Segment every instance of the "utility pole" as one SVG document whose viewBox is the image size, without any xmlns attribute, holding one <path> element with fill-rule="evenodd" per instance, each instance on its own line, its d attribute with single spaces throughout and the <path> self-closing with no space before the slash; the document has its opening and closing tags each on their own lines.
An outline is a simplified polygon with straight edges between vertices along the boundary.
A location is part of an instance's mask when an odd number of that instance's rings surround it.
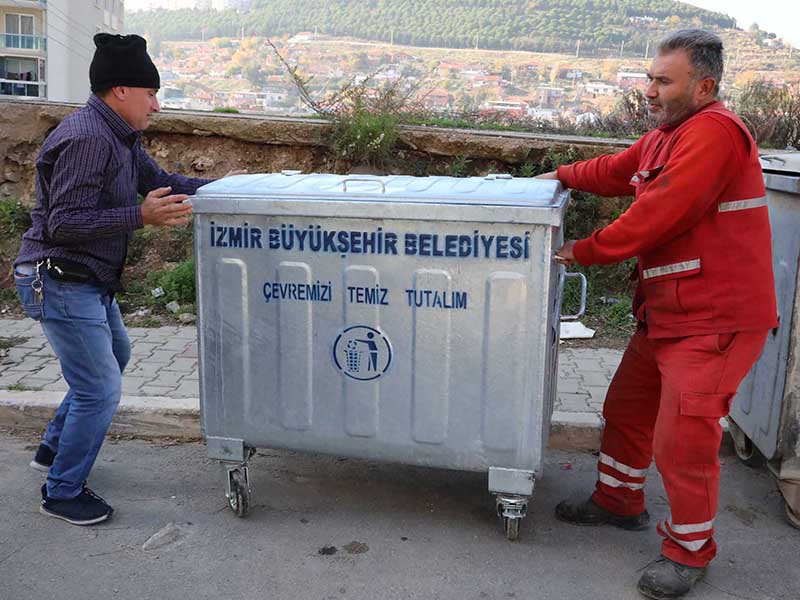
<svg viewBox="0 0 800 600">
<path fill-rule="evenodd" d="M 650 43 L 648 40 L 646 47 L 645 57 L 645 61 L 647 61 L 649 57 L 649 51 Z"/>
<path fill-rule="evenodd" d="M 580 38 L 577 42 L 576 49 L 576 55 L 575 53 L 576 58 L 579 58 L 580 56 L 580 50 L 581 42 Z"/>
<path fill-rule="evenodd" d="M 621 60 L 623 56 L 624 46 L 624 40 L 621 41 L 620 49 L 620 53 L 619 57 Z"/>
</svg>

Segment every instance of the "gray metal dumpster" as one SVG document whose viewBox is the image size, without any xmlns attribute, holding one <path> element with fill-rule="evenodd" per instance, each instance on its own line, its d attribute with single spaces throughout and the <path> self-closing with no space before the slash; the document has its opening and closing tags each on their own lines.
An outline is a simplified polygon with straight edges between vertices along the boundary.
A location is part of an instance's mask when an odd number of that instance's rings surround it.
<svg viewBox="0 0 800 600">
<path fill-rule="evenodd" d="M 740 387 L 729 417 L 730 429 L 738 455 L 747 463 L 756 466 L 765 459 L 776 476 L 785 499 L 787 517 L 800 528 L 800 298 L 798 280 L 800 256 L 800 153 L 777 153 L 763 156 L 761 160 L 766 185 L 773 240 L 773 262 L 780 324 L 769 336 L 762 355 Z"/>
<path fill-rule="evenodd" d="M 255 447 L 284 448 L 424 466 L 486 472 L 509 538 L 515 539 L 542 464 L 556 389 L 559 316 L 564 270 L 551 260 L 562 241 L 562 224 L 569 193 L 556 182 L 500 176 L 464 178 L 307 175 L 287 171 L 280 174 L 235 176 L 202 187 L 194 198 L 202 425 L 210 456 L 227 464 L 226 494 L 233 511 L 243 517 L 251 501 L 247 460 Z"/>
</svg>

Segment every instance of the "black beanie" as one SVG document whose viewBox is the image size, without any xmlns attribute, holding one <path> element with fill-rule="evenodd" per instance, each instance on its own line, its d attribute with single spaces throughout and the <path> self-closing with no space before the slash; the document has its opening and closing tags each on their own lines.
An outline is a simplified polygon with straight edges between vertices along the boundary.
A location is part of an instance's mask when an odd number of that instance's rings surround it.
<svg viewBox="0 0 800 600">
<path fill-rule="evenodd" d="M 99 33 L 94 36 L 94 41 L 96 48 L 90 67 L 90 80 L 92 92 L 102 91 L 115 86 L 127 86 L 159 89 L 160 85 L 160 79 L 158 71 L 147 52 L 145 39 L 137 35 L 114 35 L 106 33 Z"/>
</svg>

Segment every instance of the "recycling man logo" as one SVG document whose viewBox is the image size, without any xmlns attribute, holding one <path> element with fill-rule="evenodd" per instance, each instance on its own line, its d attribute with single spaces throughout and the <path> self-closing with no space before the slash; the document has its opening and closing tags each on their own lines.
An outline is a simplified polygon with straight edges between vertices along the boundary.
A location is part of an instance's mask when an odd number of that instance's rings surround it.
<svg viewBox="0 0 800 600">
<path fill-rule="evenodd" d="M 340 332 L 333 345 L 333 359 L 336 366 L 343 374 L 355 380 L 366 381 L 377 379 L 386 372 L 392 360 L 392 351 L 388 338 L 378 330 L 364 325 L 355 325 L 347 328 Z"/>
</svg>

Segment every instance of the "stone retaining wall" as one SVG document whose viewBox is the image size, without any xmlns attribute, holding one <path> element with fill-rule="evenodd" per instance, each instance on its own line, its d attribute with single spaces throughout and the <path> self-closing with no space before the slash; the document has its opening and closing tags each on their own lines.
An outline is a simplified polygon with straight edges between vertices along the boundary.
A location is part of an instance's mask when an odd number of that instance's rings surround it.
<svg viewBox="0 0 800 600">
<path fill-rule="evenodd" d="M 331 128 L 329 123 L 321 120 L 178 111 L 165 111 L 155 116 L 144 138 L 145 147 L 165 170 L 198 176 L 218 177 L 233 169 L 246 169 L 252 172 L 273 172 L 285 169 L 298 169 L 304 172 L 366 172 L 365 166 L 342 163 L 330 154 L 328 144 Z M 402 126 L 400 130 L 397 158 L 390 172 L 398 174 L 446 174 L 448 165 L 456 158 L 471 160 L 470 169 L 475 172 L 503 172 L 526 160 L 536 160 L 549 150 L 561 151 L 574 147 L 580 157 L 587 158 L 619 150 L 630 145 L 631 141 L 520 133 Z M 34 196 L 34 159 L 44 138 L 63 118 L 76 109 L 78 105 L 0 100 L 0 197 L 15 197 L 29 204 Z"/>
</svg>

